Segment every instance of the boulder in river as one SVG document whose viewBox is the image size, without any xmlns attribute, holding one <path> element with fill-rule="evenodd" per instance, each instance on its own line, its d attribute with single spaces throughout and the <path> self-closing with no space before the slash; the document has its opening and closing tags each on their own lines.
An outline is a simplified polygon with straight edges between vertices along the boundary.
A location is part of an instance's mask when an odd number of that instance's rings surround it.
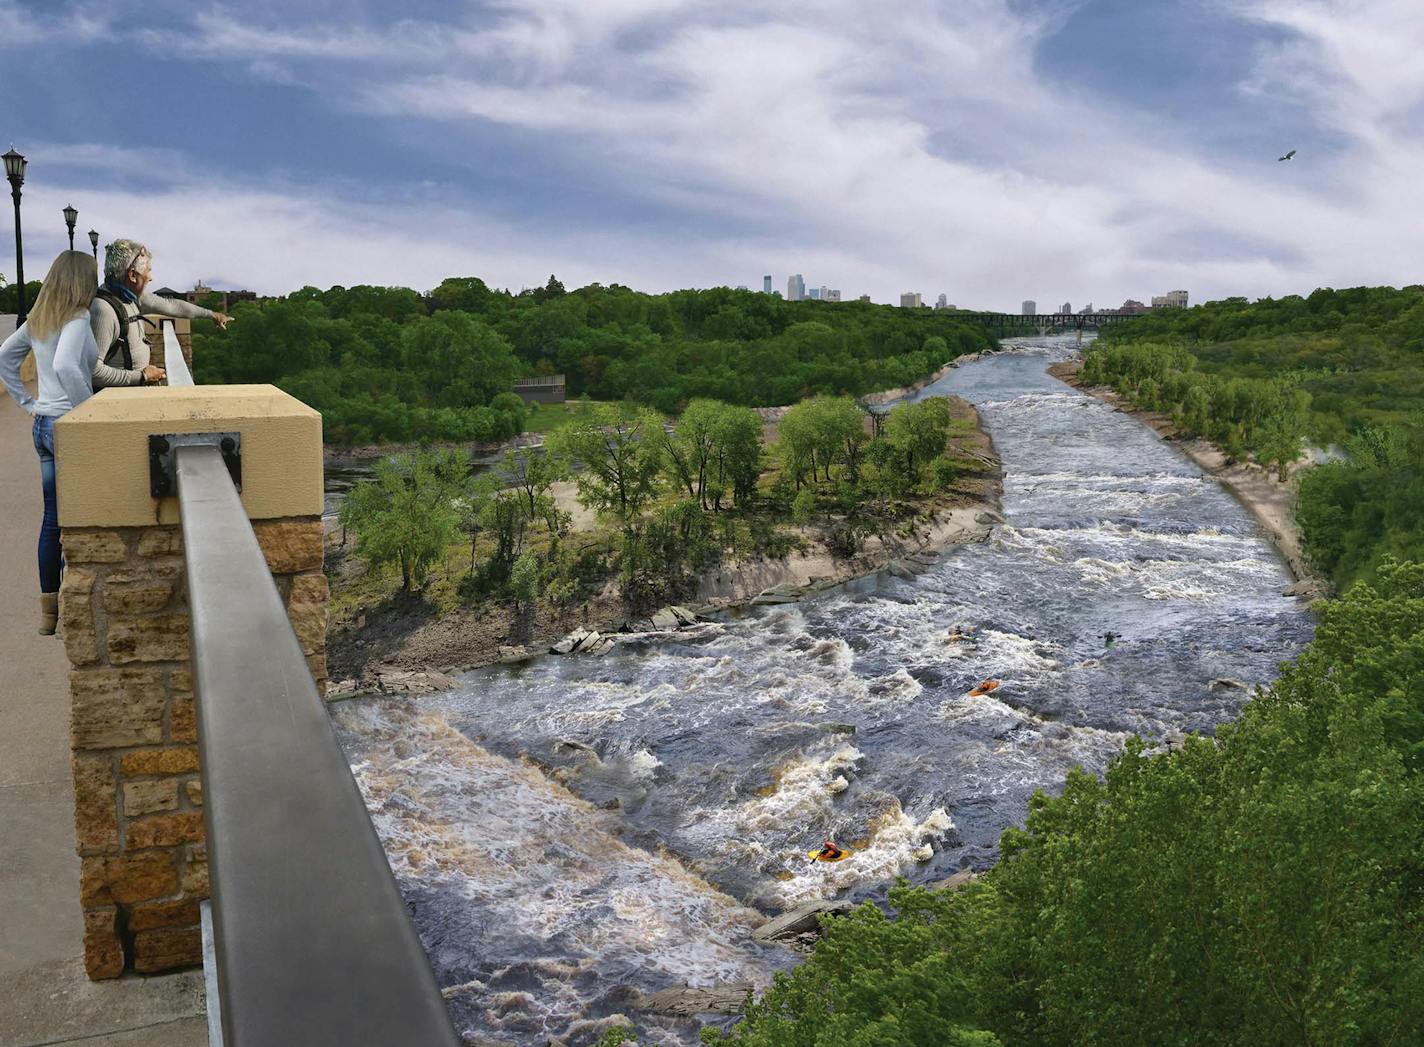
<svg viewBox="0 0 1424 1047">
<path fill-rule="evenodd" d="M 819 899 L 804 904 L 768 921 L 753 931 L 751 937 L 758 941 L 790 941 L 807 932 L 819 932 L 821 917 L 827 915 L 845 915 L 854 908 L 849 901 Z"/>
<path fill-rule="evenodd" d="M 587 636 L 589 631 L 583 629 L 579 629 L 572 632 L 562 639 L 551 645 L 549 653 L 565 655 L 572 653 Z"/>
<path fill-rule="evenodd" d="M 1232 678 L 1217 678 L 1211 680 L 1208 685 L 1210 691 L 1235 690 L 1248 690 L 1250 686 L 1246 682 Z"/>
<path fill-rule="evenodd" d="M 1282 596 L 1299 598 L 1307 600 L 1314 600 L 1327 598 L 1330 594 L 1331 588 L 1329 583 L 1325 580 L 1313 578 L 1304 578 L 1282 589 Z"/>
<path fill-rule="evenodd" d="M 753 990 L 751 983 L 728 983 L 707 987 L 676 986 L 642 996 L 638 1002 L 639 1009 L 653 1013 L 690 1017 L 704 1013 L 737 1014 L 742 1012 Z"/>
<path fill-rule="evenodd" d="M 963 869 L 946 878 L 928 885 L 930 890 L 956 890 L 978 879 L 980 874 L 971 869 Z"/>
<path fill-rule="evenodd" d="M 753 606 L 787 604 L 797 602 L 800 594 L 767 590 L 754 598 L 751 602 Z"/>
<path fill-rule="evenodd" d="M 386 670 L 376 672 L 376 686 L 382 692 L 389 694 L 400 694 L 414 697 L 424 695 L 440 693 L 455 689 L 459 684 L 453 677 L 437 671 Z"/>
<path fill-rule="evenodd" d="M 659 631 L 673 631 L 678 629 L 682 623 L 680 619 L 671 608 L 663 608 L 652 615 L 650 621 L 653 629 Z"/>
</svg>

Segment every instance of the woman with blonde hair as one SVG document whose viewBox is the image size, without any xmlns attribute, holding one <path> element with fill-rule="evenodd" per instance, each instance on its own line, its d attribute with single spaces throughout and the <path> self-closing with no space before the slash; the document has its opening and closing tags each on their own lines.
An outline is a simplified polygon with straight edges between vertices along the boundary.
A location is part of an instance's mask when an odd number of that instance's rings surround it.
<svg viewBox="0 0 1424 1047">
<path fill-rule="evenodd" d="M 28 318 L 0 347 L 0 378 L 13 399 L 33 417 L 32 436 L 40 461 L 44 508 L 38 544 L 41 603 L 40 634 L 52 635 L 56 631 L 62 554 L 57 516 L 53 421 L 92 396 L 92 376 L 99 353 L 89 324 L 89 307 L 97 288 L 97 266 L 89 254 L 73 250 L 62 252 L 52 264 Z M 29 352 L 34 354 L 38 379 L 38 397 L 31 397 L 20 378 L 22 361 Z"/>
</svg>

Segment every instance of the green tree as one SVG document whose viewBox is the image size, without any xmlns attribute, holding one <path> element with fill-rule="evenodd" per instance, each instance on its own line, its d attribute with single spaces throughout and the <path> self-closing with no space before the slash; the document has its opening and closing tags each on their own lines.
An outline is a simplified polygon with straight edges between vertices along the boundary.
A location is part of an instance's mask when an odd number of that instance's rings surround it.
<svg viewBox="0 0 1424 1047">
<path fill-rule="evenodd" d="M 505 483 L 519 491 L 523 499 L 523 509 L 528 520 L 543 519 L 551 532 L 561 532 L 561 517 L 550 494 L 553 484 L 569 477 L 569 463 L 563 456 L 548 449 L 541 450 L 525 449 L 506 451 L 499 472 Z"/>
<path fill-rule="evenodd" d="M 529 611 L 538 599 L 541 587 L 540 565 L 537 558 L 531 553 L 524 553 L 515 562 L 511 571 L 510 588 L 517 610 Z"/>
<path fill-rule="evenodd" d="M 654 412 L 626 405 L 597 405 L 589 414 L 549 435 L 547 445 L 552 453 L 571 463 L 579 463 L 584 467 L 576 476 L 579 500 L 588 508 L 617 520 L 626 530 L 632 528 L 656 491 L 661 462 L 662 419 Z"/>
<path fill-rule="evenodd" d="M 948 400 L 942 397 L 930 397 L 913 403 L 902 403 L 893 408 L 885 419 L 882 437 L 889 448 L 893 450 L 897 464 L 903 471 L 908 483 L 913 484 L 918 482 L 922 470 L 934 459 L 943 454 L 952 422 L 952 417 Z"/>
<path fill-rule="evenodd" d="M 360 482 L 349 493 L 344 518 L 357 536 L 356 552 L 374 566 L 394 562 L 400 565 L 403 592 L 425 581 L 429 568 L 444 552 L 457 533 L 460 517 L 455 503 L 467 484 L 468 468 L 465 458 L 457 452 L 422 452 L 385 458 L 376 464 L 374 480 Z"/>
</svg>

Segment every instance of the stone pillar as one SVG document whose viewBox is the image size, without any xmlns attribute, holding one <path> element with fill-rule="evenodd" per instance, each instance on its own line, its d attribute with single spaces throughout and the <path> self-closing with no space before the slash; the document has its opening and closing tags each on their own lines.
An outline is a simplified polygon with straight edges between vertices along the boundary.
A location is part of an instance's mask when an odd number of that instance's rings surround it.
<svg viewBox="0 0 1424 1047">
<path fill-rule="evenodd" d="M 212 431 L 241 433 L 243 500 L 319 688 L 324 690 L 328 588 L 322 569 L 322 476 L 320 415 L 271 386 L 106 389 L 56 424 L 58 490 L 66 569 L 61 591 L 61 628 L 71 665 L 71 735 L 86 970 L 92 979 L 176 969 L 201 964 L 198 903 L 209 895 L 183 550 L 176 498 L 153 499 L 149 494 L 148 435 Z"/>
</svg>

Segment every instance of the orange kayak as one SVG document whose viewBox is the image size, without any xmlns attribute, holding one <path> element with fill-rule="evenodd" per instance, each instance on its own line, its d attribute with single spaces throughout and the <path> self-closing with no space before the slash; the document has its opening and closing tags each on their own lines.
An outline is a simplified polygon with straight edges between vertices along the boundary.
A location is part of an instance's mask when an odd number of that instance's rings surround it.
<svg viewBox="0 0 1424 1047">
<path fill-rule="evenodd" d="M 987 679 L 968 692 L 969 696 L 976 697 L 982 696 L 996 689 L 1000 686 L 1001 681 L 994 679 Z"/>
</svg>

